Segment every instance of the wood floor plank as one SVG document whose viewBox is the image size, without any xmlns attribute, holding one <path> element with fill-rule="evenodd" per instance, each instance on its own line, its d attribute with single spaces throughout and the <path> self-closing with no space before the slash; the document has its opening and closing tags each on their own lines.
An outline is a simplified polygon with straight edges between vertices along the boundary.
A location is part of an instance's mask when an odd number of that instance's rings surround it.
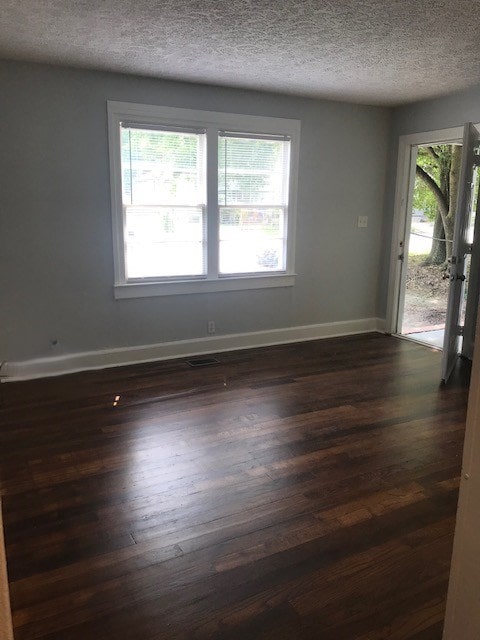
<svg viewBox="0 0 480 640">
<path fill-rule="evenodd" d="M 220 354 L 216 365 L 194 370 L 182 361 L 153 363 L 4 385 L 0 413 L 0 477 L 15 640 L 138 640 L 277 639 L 300 640 L 440 640 L 454 528 L 464 430 L 469 371 L 466 362 L 458 368 L 449 386 L 439 386 L 439 352 L 388 336 L 368 335 Z"/>
</svg>

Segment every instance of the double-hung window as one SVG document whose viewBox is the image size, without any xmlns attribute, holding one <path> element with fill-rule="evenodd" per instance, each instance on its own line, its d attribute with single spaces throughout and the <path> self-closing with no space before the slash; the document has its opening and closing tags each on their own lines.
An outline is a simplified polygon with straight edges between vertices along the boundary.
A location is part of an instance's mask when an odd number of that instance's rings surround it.
<svg viewBox="0 0 480 640">
<path fill-rule="evenodd" d="M 292 286 L 294 278 L 293 252 L 294 244 L 296 179 L 299 137 L 299 121 L 292 120 L 108 102 L 115 270 L 115 294 L 118 298 L 283 286 Z"/>
</svg>

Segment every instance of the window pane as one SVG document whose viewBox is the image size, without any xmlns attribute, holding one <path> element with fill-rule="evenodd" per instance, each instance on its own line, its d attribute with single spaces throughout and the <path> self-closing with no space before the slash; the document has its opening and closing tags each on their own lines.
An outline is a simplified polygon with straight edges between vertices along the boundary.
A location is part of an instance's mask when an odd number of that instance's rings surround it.
<svg viewBox="0 0 480 640">
<path fill-rule="evenodd" d="M 204 211 L 202 207 L 190 208 L 143 206 L 126 206 L 125 211 L 126 254 L 127 278 L 166 277 L 201 275 L 205 274 L 204 243 Z"/>
<path fill-rule="evenodd" d="M 127 278 L 173 278 L 205 274 L 205 225 L 204 221 L 205 185 L 205 134 L 199 133 L 155 130 L 121 127 L 121 138 L 122 188 L 125 220 L 125 269 Z"/>
<path fill-rule="evenodd" d="M 220 210 L 220 236 L 219 255 L 220 274 L 269 272 L 285 270 L 285 213 L 283 208 L 222 208 Z"/>
<path fill-rule="evenodd" d="M 288 192 L 288 182 L 289 142 L 284 140 L 219 136 L 219 204 L 228 206 L 239 205 L 257 204 L 283 206 L 287 204 Z"/>
<path fill-rule="evenodd" d="M 186 133 L 129 128 L 121 128 L 121 148 L 123 204 L 199 205 L 204 203 L 204 134 Z"/>
</svg>

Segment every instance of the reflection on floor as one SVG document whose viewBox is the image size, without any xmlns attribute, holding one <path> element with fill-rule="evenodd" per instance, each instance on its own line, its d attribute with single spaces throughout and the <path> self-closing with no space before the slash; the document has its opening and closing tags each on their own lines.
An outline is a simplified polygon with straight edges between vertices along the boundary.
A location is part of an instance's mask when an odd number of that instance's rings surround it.
<svg viewBox="0 0 480 640">
<path fill-rule="evenodd" d="M 436 329 L 436 330 L 413 332 L 409 332 L 408 334 L 404 334 L 404 336 L 416 341 L 433 346 L 440 349 L 443 347 L 444 335 L 444 329 Z"/>
</svg>

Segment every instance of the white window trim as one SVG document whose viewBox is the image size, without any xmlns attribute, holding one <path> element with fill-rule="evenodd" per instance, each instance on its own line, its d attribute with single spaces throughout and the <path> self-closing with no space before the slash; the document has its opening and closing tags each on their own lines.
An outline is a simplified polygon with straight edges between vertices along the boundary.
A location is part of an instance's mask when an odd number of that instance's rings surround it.
<svg viewBox="0 0 480 640">
<path fill-rule="evenodd" d="M 300 120 L 205 111 L 112 101 L 107 101 L 110 165 L 113 246 L 114 250 L 114 294 L 116 299 L 225 291 L 294 286 L 295 280 L 294 266 L 297 192 L 300 134 Z M 290 136 L 290 149 L 289 202 L 288 210 L 286 258 L 286 270 L 278 273 L 264 273 L 226 276 L 210 275 L 194 278 L 164 281 L 148 279 L 128 283 L 125 276 L 124 247 L 124 225 L 122 201 L 120 142 L 120 122 L 137 118 L 143 124 L 181 126 L 207 129 L 218 131 L 223 129 L 254 134 Z M 218 217 L 210 214 L 212 210 L 218 211 L 217 166 L 217 148 L 210 144 L 207 148 L 207 234 L 210 244 L 208 273 L 212 273 L 218 263 Z"/>
</svg>

